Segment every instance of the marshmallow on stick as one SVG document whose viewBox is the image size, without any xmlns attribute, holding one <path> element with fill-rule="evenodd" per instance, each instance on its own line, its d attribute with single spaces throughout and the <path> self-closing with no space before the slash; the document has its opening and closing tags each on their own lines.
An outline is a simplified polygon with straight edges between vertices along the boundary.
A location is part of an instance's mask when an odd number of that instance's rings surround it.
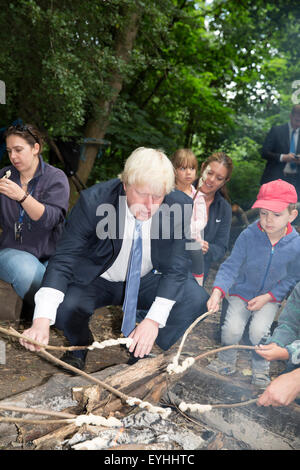
<svg viewBox="0 0 300 470">
<path fill-rule="evenodd" d="M 8 178 L 6 179 L 10 178 L 11 174 L 11 171 L 9 170 L 7 171 L 6 172 L 6 173 L 3 177 L 2 179 L 5 179 Z"/>
</svg>

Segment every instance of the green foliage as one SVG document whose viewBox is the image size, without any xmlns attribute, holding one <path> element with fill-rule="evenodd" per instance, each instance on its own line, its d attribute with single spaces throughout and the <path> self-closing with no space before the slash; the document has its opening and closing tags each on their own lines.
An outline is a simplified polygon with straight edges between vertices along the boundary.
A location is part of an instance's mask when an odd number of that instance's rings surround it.
<svg viewBox="0 0 300 470">
<path fill-rule="evenodd" d="M 264 133 L 262 128 L 263 120 L 258 118 L 254 120 L 245 115 L 241 115 L 236 119 L 234 130 L 223 143 L 221 150 L 225 151 L 233 159 L 234 167 L 232 177 L 228 185 L 230 196 L 232 203 L 236 203 L 245 210 L 249 209 L 253 203 L 260 187 L 260 180 L 265 164 L 261 157 L 261 149 L 264 138 Z"/>
<path fill-rule="evenodd" d="M 7 92 L 7 105 L 1 106 L 0 128 L 18 117 L 36 124 L 54 137 L 83 136 L 88 122 L 97 121 L 101 127 L 101 110 L 98 104 L 112 95 L 111 79 L 114 74 L 119 77 L 122 87 L 115 105 L 110 114 L 110 125 L 105 137 L 111 144 L 95 162 L 88 184 L 116 176 L 121 169 L 124 161 L 134 148 L 141 146 L 161 147 L 170 156 L 178 147 L 191 147 L 201 160 L 217 149 L 225 149 L 234 160 L 235 167 L 230 187 L 234 201 L 247 208 L 255 196 L 264 164 L 260 155 L 260 148 L 270 125 L 287 121 L 292 103 L 293 84 L 299 77 L 300 3 L 294 0 L 272 2 L 265 0 L 214 0 L 209 3 L 203 0 L 85 0 L 10 0 L 0 11 L 0 80 L 5 80 Z M 118 32 L 126 30 L 128 14 L 140 13 L 138 32 L 128 64 L 118 58 L 117 47 Z"/>
<path fill-rule="evenodd" d="M 114 42 L 113 34 L 115 29 L 120 27 L 121 8 L 130 6 L 134 2 L 114 1 L 108 6 L 106 2 L 73 0 L 55 1 L 38 0 L 22 1 L 15 0 L 9 2 L 9 10 L 1 9 L 0 43 L 6 47 L 1 48 L 0 59 L 0 73 L 7 86 L 7 105 L 1 117 L 1 123 L 11 121 L 17 116 L 34 122 L 42 128 L 47 129 L 52 135 L 65 136 L 82 134 L 81 128 L 92 113 L 93 103 L 100 93 L 111 93 L 106 80 L 115 61 L 113 52 Z"/>
<path fill-rule="evenodd" d="M 254 202 L 260 187 L 260 179 L 264 165 L 261 161 L 234 160 L 234 170 L 231 181 L 229 182 L 228 187 L 232 203 L 236 203 L 245 210 L 249 209 Z"/>
</svg>

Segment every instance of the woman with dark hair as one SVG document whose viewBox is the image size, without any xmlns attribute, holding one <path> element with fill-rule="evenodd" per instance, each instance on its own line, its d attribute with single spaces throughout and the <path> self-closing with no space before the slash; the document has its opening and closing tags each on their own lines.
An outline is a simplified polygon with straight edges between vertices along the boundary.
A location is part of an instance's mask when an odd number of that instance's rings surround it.
<svg viewBox="0 0 300 470">
<path fill-rule="evenodd" d="M 0 237 L 0 279 L 12 285 L 17 294 L 32 305 L 34 295 L 40 286 L 48 259 L 54 252 L 56 244 L 61 232 L 69 201 L 69 182 L 63 171 L 44 162 L 41 155 L 43 144 L 43 138 L 39 131 L 33 126 L 29 124 L 22 126 L 18 125 L 9 127 L 5 133 L 6 147 L 11 165 L 0 170 L 0 226 L 2 230 Z"/>
<path fill-rule="evenodd" d="M 202 242 L 202 249 L 204 256 L 204 279 L 206 278 L 212 262 L 220 260 L 225 254 L 228 246 L 232 216 L 232 212 L 227 189 L 226 183 L 230 180 L 233 168 L 233 163 L 230 157 L 223 152 L 216 152 L 207 158 L 201 165 L 201 175 L 199 179 L 196 183 L 196 187 L 204 196 L 207 214 L 207 223 L 204 230 L 204 239 Z"/>
</svg>

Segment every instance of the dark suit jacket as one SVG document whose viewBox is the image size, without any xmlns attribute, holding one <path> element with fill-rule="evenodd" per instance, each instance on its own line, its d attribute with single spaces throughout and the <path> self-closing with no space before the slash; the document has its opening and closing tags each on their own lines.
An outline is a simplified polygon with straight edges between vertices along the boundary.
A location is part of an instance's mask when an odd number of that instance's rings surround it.
<svg viewBox="0 0 300 470">
<path fill-rule="evenodd" d="M 232 217 L 232 209 L 229 203 L 222 195 L 220 191 L 217 191 L 213 201 L 209 209 L 209 215 L 207 224 L 204 230 L 204 238 L 209 244 L 209 249 L 204 258 L 205 269 L 204 276 L 206 278 L 212 262 L 220 261 L 225 255 L 228 247 L 229 241 Z"/>
<path fill-rule="evenodd" d="M 263 184 L 273 180 L 280 179 L 287 180 L 283 172 L 286 163 L 280 162 L 280 155 L 289 153 L 290 146 L 289 127 L 287 123 L 279 126 L 273 126 L 267 135 L 262 150 L 262 157 L 267 160 L 266 166 L 261 179 L 261 184 Z M 296 153 L 300 155 L 300 139 L 298 139 Z"/>
<path fill-rule="evenodd" d="M 44 277 L 42 286 L 55 288 L 65 293 L 70 283 L 76 283 L 83 286 L 88 284 L 105 271 L 114 263 L 121 249 L 125 217 L 125 195 L 123 186 L 118 178 L 107 182 L 97 184 L 81 193 L 79 200 L 72 210 L 67 220 L 62 237 L 57 245 L 56 253 L 50 260 Z M 190 220 L 192 211 L 191 199 L 181 191 L 174 190 L 166 196 L 160 208 L 153 217 L 151 228 L 151 256 L 153 268 L 162 273 L 157 293 L 158 296 L 177 301 L 182 297 L 184 282 L 187 278 L 191 262 L 185 248 L 189 240 L 184 234 L 189 235 Z M 175 202 L 186 217 L 175 217 L 176 210 L 170 212 L 170 208 Z M 107 237 L 102 237 L 106 227 Z"/>
</svg>

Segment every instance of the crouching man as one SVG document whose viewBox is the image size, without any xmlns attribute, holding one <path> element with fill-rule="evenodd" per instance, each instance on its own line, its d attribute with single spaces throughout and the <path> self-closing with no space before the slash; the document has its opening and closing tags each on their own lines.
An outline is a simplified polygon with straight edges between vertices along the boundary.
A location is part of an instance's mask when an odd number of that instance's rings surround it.
<svg viewBox="0 0 300 470">
<path fill-rule="evenodd" d="M 146 148 L 138 148 L 130 155 L 119 178 L 95 185 L 82 192 L 68 219 L 55 254 L 50 260 L 40 289 L 35 296 L 35 311 L 32 326 L 22 334 L 45 345 L 49 340 L 49 327 L 53 325 L 62 330 L 71 345 L 90 345 L 93 340 L 89 327 L 89 321 L 96 308 L 111 305 L 123 305 L 124 316 L 121 331 L 133 340 L 129 350 L 135 360 L 149 354 L 155 342 L 162 350 L 167 350 L 176 342 L 195 319 L 206 311 L 207 293 L 194 279 L 190 271 L 191 263 L 186 246 L 189 242 L 189 231 L 192 208 L 191 199 L 181 191 L 174 190 L 174 172 L 172 164 L 165 154 L 158 150 Z M 65 353 L 62 360 L 82 370 L 85 366 L 86 350 Z M 40 349 L 21 338 L 20 342 L 30 350 Z"/>
</svg>

